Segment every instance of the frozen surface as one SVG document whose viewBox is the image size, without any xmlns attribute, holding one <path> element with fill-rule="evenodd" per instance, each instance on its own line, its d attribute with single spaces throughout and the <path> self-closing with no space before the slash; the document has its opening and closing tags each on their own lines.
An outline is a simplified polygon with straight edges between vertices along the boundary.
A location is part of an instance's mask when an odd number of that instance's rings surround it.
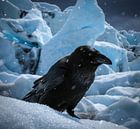
<svg viewBox="0 0 140 129">
<path fill-rule="evenodd" d="M 17 72 L 21 71 L 20 67 L 18 63 L 18 61 L 15 57 L 15 52 L 14 43 L 9 42 L 11 41 L 6 40 L 1 37 L 0 38 L 0 50 L 1 48 L 0 53 L 0 58 L 1 62 L 0 65 L 0 69 L 1 73 L 3 71 L 8 72 L 13 71 Z"/>
<path fill-rule="evenodd" d="M 0 26 L 4 34 L 5 38 L 9 39 L 9 40 L 25 44 L 32 46 L 35 46 L 37 44 L 41 45 L 45 44 L 52 38 L 52 34 L 50 29 L 47 25 L 45 21 L 42 19 L 42 15 L 40 11 L 36 9 L 33 9 L 29 11 L 29 12 L 24 18 L 20 19 L 8 19 L 2 18 L 0 21 Z"/>
<path fill-rule="evenodd" d="M 128 42 L 132 45 L 136 45 L 140 44 L 140 32 L 130 31 L 126 32 L 128 31 L 122 30 L 124 31 L 120 31 L 121 34 L 125 36 Z"/>
<path fill-rule="evenodd" d="M 10 129 L 40 129 L 78 129 L 76 128 L 85 129 L 127 129 L 124 127 L 122 127 L 109 122 L 101 121 L 81 120 L 73 118 L 65 114 L 63 114 L 53 110 L 46 106 L 38 104 L 34 104 L 25 102 L 18 100 L 6 97 L 4 97 L 0 96 L 0 103 L 1 101 L 0 110 L 0 124 L 2 129 L 6 129 L 10 127 Z"/>
<path fill-rule="evenodd" d="M 46 73 L 52 64 L 53 64 L 59 59 L 67 55 L 73 51 L 74 49 L 80 45 L 87 44 L 88 41 L 91 40 L 94 42 L 97 37 L 103 33 L 104 29 L 104 15 L 100 8 L 98 6 L 95 0 L 91 1 L 87 0 L 78 0 L 75 7 L 73 9 L 67 20 L 61 30 L 44 46 L 41 53 L 41 59 L 38 71 L 39 74 L 42 74 Z"/>
<path fill-rule="evenodd" d="M 5 0 L 0 0 L 0 18 L 10 18 L 8 17 L 13 18 L 19 18 L 20 14 L 20 9 L 10 2 L 11 1 Z"/>
<path fill-rule="evenodd" d="M 113 27 L 107 23 L 105 23 L 105 32 L 96 40 L 109 42 L 121 47 L 125 47 L 129 45 L 129 44 L 126 37 L 124 36 L 117 30 Z"/>
<path fill-rule="evenodd" d="M 31 92 L 31 90 L 33 86 L 33 82 L 38 78 L 40 77 L 36 75 L 25 74 L 24 76 L 24 74 L 19 76 L 20 75 L 16 75 L 5 73 L 7 72 L 1 72 L 0 75 L 0 94 L 2 95 L 11 97 L 20 99 L 24 97 L 30 90 Z"/>
<path fill-rule="evenodd" d="M 43 18 L 51 29 L 53 35 L 57 33 L 62 27 L 65 23 L 72 9 L 70 8 L 67 9 L 62 12 L 60 8 L 58 6 L 51 4 L 50 4 L 43 2 L 36 2 L 34 3 L 37 8 L 42 12 Z"/>
<path fill-rule="evenodd" d="M 108 90 L 111 88 L 119 86 L 126 87 L 136 87 L 140 88 L 140 81 L 139 79 L 140 75 L 140 71 L 131 72 L 133 71 L 129 72 L 124 72 L 112 74 L 99 76 L 95 78 L 97 79 L 95 81 L 90 88 L 87 93 L 87 95 L 94 95 L 105 94 L 107 91 Z"/>
<path fill-rule="evenodd" d="M 121 99 L 121 100 L 111 105 L 110 107 L 103 111 L 98 114 L 97 113 L 96 119 L 102 119 L 102 120 L 104 119 L 108 121 L 114 122 L 118 124 L 122 124 L 128 127 L 128 128 L 139 129 L 140 127 L 140 114 L 137 112 L 140 112 L 140 103 L 136 102 L 133 100 L 129 98 L 124 98 L 126 99 Z"/>
<path fill-rule="evenodd" d="M 9 1 L 10 2 L 19 8 L 19 9 L 24 10 L 28 10 L 32 9 L 34 5 L 33 4 L 31 1 L 32 0 L 23 0 L 19 2 L 19 0 L 6 0 L 4 1 Z"/>
<path fill-rule="evenodd" d="M 28 45 L 16 43 L 17 42 L 12 42 L 8 40 L 3 38 L 3 34 L 1 37 L 0 35 L 0 49 L 1 47 L 0 56 L 0 72 L 4 72 L 16 74 L 19 73 L 35 73 L 39 58 L 38 57 L 38 53 L 39 55 L 40 48 L 33 47 L 29 47 Z"/>
</svg>

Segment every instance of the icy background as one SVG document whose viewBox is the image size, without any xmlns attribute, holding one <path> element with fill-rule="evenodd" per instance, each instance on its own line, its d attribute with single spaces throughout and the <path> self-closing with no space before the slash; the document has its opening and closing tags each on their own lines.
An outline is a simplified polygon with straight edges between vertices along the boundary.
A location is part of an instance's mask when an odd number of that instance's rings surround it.
<svg viewBox="0 0 140 129">
<path fill-rule="evenodd" d="M 126 127 L 132 129 L 140 129 L 140 32 L 128 31 L 128 32 L 124 30 L 120 31 L 117 30 L 106 22 L 104 14 L 102 10 L 97 4 L 96 0 L 78 0 L 75 6 L 67 8 L 63 11 L 55 5 L 38 2 L 32 2 L 29 0 L 22 0 L 19 5 L 18 0 L 0 0 L 0 129 L 60 129 L 75 129 L 79 128 L 84 129 L 125 129 Z M 75 109 L 76 114 L 81 118 L 80 120 L 71 117 L 65 113 L 61 113 L 41 104 L 33 104 L 19 100 L 32 89 L 33 83 L 35 80 L 47 72 L 50 67 L 59 59 L 69 54 L 77 47 L 84 44 L 87 44 L 92 46 L 111 59 L 113 64 L 111 66 L 103 65 L 98 68 L 96 72 L 96 79 L 84 97 L 79 103 Z"/>
</svg>

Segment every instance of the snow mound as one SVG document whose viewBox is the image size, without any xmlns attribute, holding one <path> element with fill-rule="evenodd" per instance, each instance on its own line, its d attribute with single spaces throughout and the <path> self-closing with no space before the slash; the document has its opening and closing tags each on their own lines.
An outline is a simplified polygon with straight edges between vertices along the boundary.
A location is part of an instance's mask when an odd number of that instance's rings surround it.
<svg viewBox="0 0 140 129">
<path fill-rule="evenodd" d="M 0 96 L 0 103 L 1 101 L 0 110 L 0 124 L 2 129 L 6 129 L 10 127 L 12 129 L 40 129 L 38 128 L 47 129 L 78 129 L 76 128 L 85 129 L 127 129 L 124 127 L 118 126 L 118 125 L 103 121 L 99 121 L 83 120 L 79 120 L 71 117 L 65 114 L 63 114 L 53 110 L 46 106 L 38 104 L 34 104 L 18 100 L 6 97 L 4 97 Z"/>
</svg>

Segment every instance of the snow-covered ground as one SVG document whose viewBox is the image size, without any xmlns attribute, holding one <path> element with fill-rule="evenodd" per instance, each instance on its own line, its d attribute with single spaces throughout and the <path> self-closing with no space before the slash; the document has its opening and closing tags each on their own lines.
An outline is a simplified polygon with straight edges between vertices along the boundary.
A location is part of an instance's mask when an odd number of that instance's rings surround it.
<svg viewBox="0 0 140 129">
<path fill-rule="evenodd" d="M 105 17 L 103 12 L 95 0 L 77 0 L 75 7 L 69 7 L 62 12 L 60 8 L 55 5 L 46 3 L 32 2 L 29 0 L 24 0 L 19 4 L 17 0 L 0 0 L 0 78 L 0 129 L 60 129 L 75 129 L 79 128 L 86 129 L 124 129 L 127 127 L 131 129 L 140 129 L 140 32 L 128 31 L 122 30 L 120 32 L 110 25 L 105 22 Z M 98 50 L 112 60 L 112 65 L 103 65 L 98 68 L 96 72 L 96 77 L 94 82 L 83 98 L 79 103 L 75 109 L 76 114 L 81 118 L 80 120 L 71 117 L 66 113 L 61 113 L 52 109 L 47 106 L 25 102 L 20 99 L 30 91 L 32 90 L 33 82 L 47 72 L 50 67 L 59 59 L 69 54 L 78 46 L 83 45 L 83 44 L 90 45 Z M 22 14 L 24 9 L 26 13 Z"/>
</svg>

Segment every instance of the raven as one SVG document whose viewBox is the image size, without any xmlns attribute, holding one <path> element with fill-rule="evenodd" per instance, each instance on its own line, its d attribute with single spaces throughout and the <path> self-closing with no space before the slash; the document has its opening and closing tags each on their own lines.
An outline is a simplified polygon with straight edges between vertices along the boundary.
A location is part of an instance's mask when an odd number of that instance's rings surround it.
<svg viewBox="0 0 140 129">
<path fill-rule="evenodd" d="M 62 112 L 66 110 L 68 114 L 74 117 L 78 117 L 74 114 L 74 109 L 78 102 L 81 100 L 85 93 L 93 82 L 95 77 L 95 72 L 98 66 L 104 63 L 107 64 L 112 64 L 111 60 L 109 59 L 94 48 L 91 48 L 90 46 L 84 45 L 86 46 L 81 46 L 76 49 L 72 54 L 65 57 L 61 59 L 52 66 L 48 72 L 48 73 L 34 82 L 33 90 L 26 95 L 23 99 L 23 100 L 31 102 L 34 102 L 47 105 L 54 109 Z"/>
</svg>

